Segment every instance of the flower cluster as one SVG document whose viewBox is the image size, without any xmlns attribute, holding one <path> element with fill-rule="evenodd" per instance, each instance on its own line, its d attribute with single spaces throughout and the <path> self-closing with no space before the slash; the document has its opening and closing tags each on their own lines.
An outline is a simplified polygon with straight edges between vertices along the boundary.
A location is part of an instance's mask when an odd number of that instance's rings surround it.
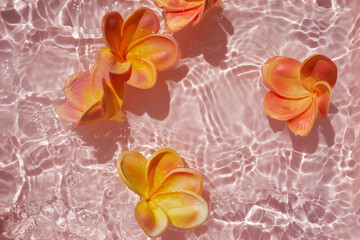
<svg viewBox="0 0 360 240">
<path fill-rule="evenodd" d="M 158 34 L 160 26 L 159 20 L 154 12 L 147 8 L 140 8 L 134 12 L 124 20 L 120 14 L 116 12 L 107 13 L 103 18 L 102 23 L 102 29 L 103 37 L 106 47 L 97 52 L 95 58 L 96 62 L 91 72 L 78 72 L 69 77 L 65 84 L 64 91 L 66 98 L 66 103 L 59 106 L 56 110 L 57 114 L 62 118 L 76 123 L 77 126 L 95 122 L 101 120 L 114 120 L 120 122 L 126 121 L 125 114 L 120 110 L 123 102 L 124 88 L 125 83 L 142 89 L 151 88 L 156 83 L 158 71 L 164 71 L 176 65 L 180 56 L 180 51 L 177 42 L 171 37 Z"/>
<path fill-rule="evenodd" d="M 62 119 L 74 122 L 79 126 L 103 120 L 125 121 L 126 117 L 121 109 L 123 101 L 125 83 L 144 90 L 153 87 L 157 80 L 158 72 L 170 69 L 176 65 L 180 57 L 180 50 L 178 44 L 172 37 L 159 34 L 160 24 L 156 14 L 148 8 L 139 8 L 124 20 L 118 12 L 109 12 L 102 18 L 102 34 L 106 46 L 95 54 L 95 63 L 91 71 L 75 73 L 66 80 L 64 90 L 66 101 L 55 110 Z M 196 227 L 205 222 L 209 214 L 208 204 L 201 196 L 203 184 L 200 174 L 193 170 L 185 167 L 178 153 L 165 147 L 154 153 L 148 160 L 138 152 L 128 151 L 122 152 L 118 159 L 117 166 L 118 173 L 125 184 L 142 198 L 135 208 L 135 218 L 146 234 L 151 237 L 160 236 L 167 228 L 170 223 L 177 227 L 186 229 Z M 337 67 L 328 57 L 321 55 L 313 55 L 302 63 L 289 57 L 272 57 L 265 62 L 262 69 L 263 80 L 270 90 L 263 101 L 266 114 L 278 120 L 287 120 L 289 129 L 297 135 L 308 136 L 318 116 L 327 117 L 332 96 L 332 91 L 337 79 Z M 175 33 L 191 23 L 197 24 L 208 10 L 221 1 L 215 0 L 154 0 L 155 4 L 165 11 L 165 26 L 168 32 Z"/>
</svg>

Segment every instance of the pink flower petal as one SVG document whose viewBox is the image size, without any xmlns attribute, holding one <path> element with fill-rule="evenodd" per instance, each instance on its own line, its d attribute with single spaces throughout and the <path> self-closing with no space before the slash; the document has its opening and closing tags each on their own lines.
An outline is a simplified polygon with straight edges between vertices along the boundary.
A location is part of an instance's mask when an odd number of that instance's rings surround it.
<svg viewBox="0 0 360 240">
<path fill-rule="evenodd" d="M 162 35 L 157 34 L 153 34 L 139 40 L 132 45 L 128 50 L 127 57 L 130 58 L 144 58 L 150 60 L 156 67 L 158 71 L 163 71 L 168 69 L 176 65 L 180 57 L 180 50 L 177 43 L 173 38 Z"/>
<path fill-rule="evenodd" d="M 276 93 L 286 98 L 303 98 L 307 96 L 312 95 L 312 93 L 304 87 L 300 75 L 301 63 L 291 58 L 285 57 L 272 57 L 265 62 L 262 69 L 262 73 L 263 79 L 267 86 Z"/>
<path fill-rule="evenodd" d="M 155 13 L 151 9 L 145 8 L 139 8 L 126 18 L 123 28 L 122 33 L 123 41 L 122 39 L 123 53 L 126 52 L 129 47 L 135 42 L 140 39 L 156 33 L 160 30 L 160 24 L 158 19 Z"/>
<path fill-rule="evenodd" d="M 65 120 L 72 122 L 77 122 L 81 117 L 83 113 L 83 112 L 72 106 L 67 102 L 65 102 L 56 108 L 56 112 L 59 117 Z"/>
<path fill-rule="evenodd" d="M 136 206 L 134 211 L 135 217 L 138 223 L 146 234 L 150 237 L 154 238 L 159 236 L 167 229 L 169 222 L 168 218 L 165 213 L 159 206 L 155 204 L 150 201 L 146 201 L 145 199 L 142 199 Z"/>
<path fill-rule="evenodd" d="M 103 17 L 102 22 L 102 28 L 103 38 L 107 47 L 120 54 L 121 54 L 120 50 L 121 42 L 121 31 L 124 21 L 121 15 L 117 12 L 109 12 Z"/>
<path fill-rule="evenodd" d="M 80 119 L 75 126 L 75 127 L 87 124 L 93 123 L 97 121 L 104 120 L 105 118 L 101 105 L 101 101 L 97 101 L 99 102 L 94 103 L 91 107 L 84 112 Z"/>
<path fill-rule="evenodd" d="M 190 191 L 181 190 L 173 192 L 160 194 L 150 200 L 155 203 L 163 209 L 172 224 L 177 227 L 187 229 L 197 227 L 204 223 L 207 220 L 209 212 L 207 203 L 201 196 L 196 193 Z"/>
<path fill-rule="evenodd" d="M 95 60 L 97 65 L 102 68 L 110 72 L 110 73 L 119 74 L 124 74 L 131 70 L 131 63 L 127 62 L 119 56 L 114 53 L 110 48 L 106 47 L 97 52 L 95 56 Z"/>
<path fill-rule="evenodd" d="M 332 89 L 330 85 L 326 82 L 324 81 L 320 81 L 322 82 L 319 82 L 314 85 L 314 89 L 317 95 L 317 98 L 319 110 L 319 114 L 321 117 L 326 118 L 328 113 L 332 97 Z"/>
<path fill-rule="evenodd" d="M 265 96 L 264 103 L 264 108 L 267 115 L 275 119 L 280 120 L 288 120 L 293 118 L 299 115 L 307 110 L 312 103 L 313 97 L 311 96 L 299 99 L 293 99 L 285 98 L 271 91 Z"/>
<path fill-rule="evenodd" d="M 288 126 L 291 131 L 295 134 L 305 137 L 309 134 L 317 118 L 318 114 L 318 106 L 317 102 L 314 96 L 314 99 L 312 103 L 308 109 L 305 112 L 298 116 L 292 119 L 288 120 Z"/>
<path fill-rule="evenodd" d="M 304 79 L 310 77 L 316 81 L 318 82 L 323 81 L 324 81 L 328 82 L 331 87 L 332 88 L 333 88 L 336 82 L 337 78 L 337 68 L 333 61 L 327 57 L 326 56 L 317 54 L 318 55 L 315 55 L 311 56 L 304 61 L 301 70 L 301 78 Z"/>
<path fill-rule="evenodd" d="M 128 58 L 127 61 L 132 64 L 130 65 L 132 66 L 131 70 L 131 74 L 129 79 L 126 84 L 128 84 L 135 87 L 143 89 L 147 89 L 152 87 L 156 84 L 157 76 L 158 72 L 154 64 L 150 61 L 146 59 L 140 58 Z"/>
<path fill-rule="evenodd" d="M 65 83 L 64 90 L 65 96 L 70 105 L 79 110 L 83 112 L 99 100 L 93 93 L 91 89 L 90 76 L 90 72 L 79 72 L 72 75 L 67 79 Z"/>
</svg>

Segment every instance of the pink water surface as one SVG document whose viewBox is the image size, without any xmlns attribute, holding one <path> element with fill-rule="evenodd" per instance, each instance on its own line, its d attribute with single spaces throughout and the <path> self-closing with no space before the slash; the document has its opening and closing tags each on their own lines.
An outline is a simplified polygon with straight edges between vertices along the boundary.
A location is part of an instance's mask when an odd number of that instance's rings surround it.
<svg viewBox="0 0 360 240">
<path fill-rule="evenodd" d="M 149 0 L 17 0 L 0 0 L 0 7 L 0 220 L 1 239 L 148 239 L 135 220 L 132 210 L 140 198 L 124 186 L 116 170 L 116 158 L 124 150 L 134 150 L 149 156 L 159 148 L 168 147 L 177 151 L 188 166 L 200 172 L 204 180 L 204 198 L 209 202 L 210 214 L 208 221 L 199 228 L 187 230 L 170 227 L 160 239 L 211 239 L 359 239 L 360 229 L 360 6 L 358 0 L 224 0 L 220 8 L 214 8 L 196 27 L 189 27 L 174 35 L 182 50 L 182 58 L 177 68 L 161 73 L 155 87 L 149 90 L 139 90 L 128 86 L 125 90 L 124 111 L 128 112 L 126 123 L 102 122 L 72 130 L 72 124 L 59 119 L 53 110 L 64 101 L 62 88 L 67 77 L 74 72 L 87 70 L 94 62 L 94 53 L 103 46 L 100 24 L 103 15 L 112 10 L 119 11 L 124 17 L 141 6 L 150 7 L 161 17 L 161 11 Z M 296 136 L 289 132 L 285 122 L 270 119 L 264 113 L 262 102 L 267 91 L 260 76 L 260 68 L 269 57 L 281 55 L 303 60 L 316 52 L 332 58 L 338 67 L 338 81 L 333 91 L 333 98 L 328 119 L 319 118 L 310 134 L 304 138 Z"/>
</svg>

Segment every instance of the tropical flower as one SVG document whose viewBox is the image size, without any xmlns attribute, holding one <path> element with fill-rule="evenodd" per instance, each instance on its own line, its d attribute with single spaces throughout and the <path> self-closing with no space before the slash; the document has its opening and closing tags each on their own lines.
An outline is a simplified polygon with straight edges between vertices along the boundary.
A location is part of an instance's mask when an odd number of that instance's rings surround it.
<svg viewBox="0 0 360 240">
<path fill-rule="evenodd" d="M 193 170 L 188 168 L 184 168 L 184 164 L 178 154 L 174 151 L 170 149 L 165 148 L 157 151 L 147 160 L 143 155 L 137 152 L 131 151 L 122 152 L 118 159 L 117 165 L 118 173 L 128 188 L 138 194 L 142 199 L 136 206 L 134 211 L 136 220 L 147 235 L 151 237 L 155 237 L 159 236 L 167 229 L 169 222 L 175 226 L 180 228 L 187 229 L 197 227 L 206 221 L 209 212 L 207 203 L 200 195 L 202 191 L 203 183 L 200 174 Z"/>
<path fill-rule="evenodd" d="M 64 91 L 66 99 L 66 102 L 56 108 L 56 112 L 59 117 L 69 121 L 76 122 L 76 126 L 92 123 L 101 120 L 114 120 L 120 122 L 124 122 L 126 118 L 121 110 L 124 86 L 124 82 L 117 76 L 113 75 L 96 65 L 92 68 L 92 72 L 79 72 L 72 75 L 65 81 Z"/>
<path fill-rule="evenodd" d="M 221 2 L 217 0 L 154 0 L 155 5 L 165 10 L 165 22 L 167 31 L 173 33 L 179 31 L 193 21 L 193 25 L 195 25 L 200 22 L 200 21 L 208 10 L 209 10 L 217 3 Z"/>
<path fill-rule="evenodd" d="M 133 86 L 144 89 L 152 87 L 155 83 L 157 78 L 157 72 L 167 70 L 176 65 L 180 56 L 180 51 L 176 42 L 172 37 L 157 34 L 159 30 L 160 26 L 159 20 L 154 12 L 147 8 L 140 8 L 127 17 L 125 22 L 119 13 L 115 12 L 108 13 L 103 17 L 102 26 L 103 38 L 107 47 L 104 48 L 97 52 L 95 59 L 97 64 L 111 73 L 119 75 L 128 75 L 128 79 L 127 83 Z"/>
<path fill-rule="evenodd" d="M 280 120 L 287 120 L 289 129 L 294 133 L 301 136 L 307 136 L 311 130 L 319 114 L 322 118 L 326 118 L 329 108 L 332 96 L 332 91 L 337 79 L 337 67 L 328 57 L 321 55 L 313 55 L 306 59 L 302 64 L 298 61 L 287 57 L 272 57 L 266 61 L 262 69 L 262 74 L 264 81 L 271 91 L 266 96 L 264 100 L 264 106 L 266 114 L 273 118 Z"/>
</svg>

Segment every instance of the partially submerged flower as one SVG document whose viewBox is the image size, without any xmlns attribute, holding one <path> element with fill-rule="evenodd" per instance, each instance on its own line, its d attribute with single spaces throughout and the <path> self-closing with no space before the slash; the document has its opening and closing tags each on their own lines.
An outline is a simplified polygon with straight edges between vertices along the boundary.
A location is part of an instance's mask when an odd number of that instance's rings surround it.
<svg viewBox="0 0 360 240">
<path fill-rule="evenodd" d="M 205 222 L 209 213 L 207 202 L 201 196 L 203 184 L 200 174 L 193 170 L 188 168 L 184 168 L 184 164 L 178 154 L 174 151 L 170 149 L 165 148 L 157 151 L 147 160 L 142 154 L 132 151 L 128 151 L 122 152 L 118 159 L 117 165 L 118 173 L 128 188 L 138 194 L 142 199 L 136 206 L 134 211 L 136 220 L 147 235 L 151 237 L 155 237 L 159 236 L 167 229 L 169 222 L 174 226 L 185 229 L 194 228 Z"/>
<path fill-rule="evenodd" d="M 307 136 L 311 130 L 319 114 L 322 118 L 326 118 L 329 108 L 332 96 L 332 91 L 337 79 L 337 67 L 328 57 L 321 55 L 313 55 L 308 58 L 302 63 L 287 57 L 273 57 L 267 60 L 262 69 L 262 75 L 265 83 L 271 90 L 266 96 L 264 100 L 264 107 L 267 115 L 278 120 L 287 120 L 289 129 L 294 133 L 301 136 Z"/>
<path fill-rule="evenodd" d="M 140 8 L 127 17 L 125 21 L 119 13 L 115 12 L 108 13 L 103 17 L 102 26 L 103 38 L 107 47 L 98 51 L 95 57 L 96 63 L 110 72 L 119 75 L 130 75 L 127 83 L 133 86 L 144 89 L 152 87 L 155 83 L 157 78 L 157 72 L 169 69 L 177 63 L 180 56 L 180 51 L 176 42 L 173 38 L 168 36 L 157 34 L 159 30 L 160 26 L 159 20 L 154 12 L 147 8 Z"/>
<path fill-rule="evenodd" d="M 105 70 L 96 65 L 95 65 L 91 72 L 79 72 L 70 76 L 65 83 L 64 90 L 66 101 L 55 110 L 58 116 L 64 119 L 72 122 L 76 122 L 76 126 L 92 123 L 101 120 L 114 120 L 120 122 L 124 122 L 126 118 L 124 114 L 121 110 L 124 86 L 124 82 L 116 76 L 110 74 Z"/>
<path fill-rule="evenodd" d="M 167 31 L 173 33 L 179 31 L 193 21 L 193 25 L 198 24 L 207 11 L 211 9 L 215 4 L 221 2 L 218 0 L 154 0 L 155 4 L 156 5 L 164 10 L 165 10 L 165 22 Z"/>
</svg>

